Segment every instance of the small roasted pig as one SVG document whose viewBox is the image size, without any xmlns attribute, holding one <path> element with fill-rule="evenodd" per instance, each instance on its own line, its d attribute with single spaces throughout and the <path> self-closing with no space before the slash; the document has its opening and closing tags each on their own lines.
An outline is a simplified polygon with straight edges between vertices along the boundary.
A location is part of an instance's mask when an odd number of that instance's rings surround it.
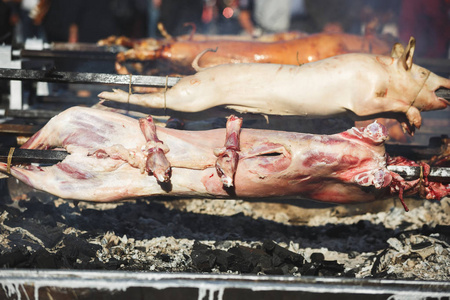
<svg viewBox="0 0 450 300">
<path fill-rule="evenodd" d="M 161 41 L 150 44 L 144 43 L 117 55 L 116 70 L 120 73 L 128 72 L 123 64 L 126 60 L 137 61 L 152 61 L 161 62 L 175 71 L 182 74 L 192 74 L 196 69 L 191 67 L 192 62 L 203 49 L 217 48 L 217 53 L 205 53 L 199 63 L 200 67 L 212 67 L 218 65 L 232 63 L 261 63 L 292 64 L 307 63 L 345 53 L 361 53 L 388 54 L 390 49 L 388 43 L 370 34 L 363 36 L 340 33 L 328 33 L 324 32 L 305 36 L 294 37 L 288 33 L 281 34 L 283 40 L 268 42 L 264 42 L 260 40 L 239 40 L 223 37 L 216 39 L 202 39 L 194 35 L 193 39 L 181 39 Z"/>
<path fill-rule="evenodd" d="M 99 94 L 102 99 L 124 102 L 155 108 L 166 108 L 186 112 L 197 112 L 217 106 L 222 106 L 242 112 L 276 115 L 291 115 L 321 117 L 344 114 L 365 118 L 393 113 L 405 129 L 412 133 L 421 125 L 421 111 L 444 109 L 450 103 L 446 100 L 436 96 L 435 91 L 441 87 L 450 89 L 450 80 L 439 76 L 417 65 L 412 62 L 416 42 L 412 37 L 406 49 L 397 45 L 392 57 L 369 54 L 346 54 L 299 66 L 272 64 L 229 64 L 203 69 L 193 75 L 182 78 L 175 86 L 166 91 L 148 94 L 134 94 L 130 95 L 122 90 L 116 90 Z"/>
<path fill-rule="evenodd" d="M 136 120 L 120 114 L 87 108 L 71 108 L 52 119 L 21 148 L 32 149 L 66 149 L 70 154 L 61 162 L 52 166 L 20 165 L 10 167 L 10 174 L 37 189 L 43 190 L 63 198 L 103 202 L 145 196 L 224 197 L 255 198 L 292 196 L 334 203 L 353 203 L 371 201 L 388 196 L 419 193 L 428 199 L 440 198 L 450 193 L 450 184 L 427 182 L 427 186 L 420 186 L 420 180 L 406 181 L 397 174 L 386 169 L 389 164 L 412 165 L 416 163 L 403 159 L 391 159 L 385 152 L 384 141 L 387 137 L 385 128 L 376 122 L 364 128 L 353 128 L 339 134 L 329 135 L 318 135 L 266 130 L 240 129 L 241 119 L 234 117 L 228 119 L 227 129 L 219 129 L 203 131 L 184 131 L 153 126 L 151 118 Z M 7 172 L 8 166 L 0 162 L 0 171 Z"/>
</svg>

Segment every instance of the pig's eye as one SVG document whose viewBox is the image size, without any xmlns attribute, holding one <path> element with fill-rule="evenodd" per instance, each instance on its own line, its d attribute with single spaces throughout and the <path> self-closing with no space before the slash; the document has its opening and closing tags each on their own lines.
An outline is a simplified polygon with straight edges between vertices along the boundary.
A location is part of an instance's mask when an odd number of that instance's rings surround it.
<svg viewBox="0 0 450 300">
<path fill-rule="evenodd" d="M 426 76 L 426 72 L 423 70 L 421 70 L 420 73 L 422 77 L 425 77 Z"/>
</svg>

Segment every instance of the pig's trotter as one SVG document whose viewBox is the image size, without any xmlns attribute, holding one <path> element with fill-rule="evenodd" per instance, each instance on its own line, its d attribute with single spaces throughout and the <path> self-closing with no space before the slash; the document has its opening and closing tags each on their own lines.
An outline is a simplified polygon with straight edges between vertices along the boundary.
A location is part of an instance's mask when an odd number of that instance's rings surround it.
<svg viewBox="0 0 450 300">
<path fill-rule="evenodd" d="M 421 125 L 421 117 L 420 112 L 416 107 L 412 106 L 410 106 L 406 113 L 407 118 L 409 121 L 410 125 L 419 129 L 420 129 Z"/>
<path fill-rule="evenodd" d="M 113 92 L 103 92 L 98 95 L 99 98 L 106 100 L 108 100 L 120 102 L 127 102 L 129 98 L 129 94 L 126 92 L 122 90 L 118 89 L 113 89 Z"/>
<path fill-rule="evenodd" d="M 225 187 L 230 187 L 234 186 L 234 177 L 237 167 L 239 159 L 239 154 L 236 152 L 240 151 L 239 141 L 239 137 L 240 131 L 242 124 L 242 119 L 231 115 L 228 119 L 226 127 L 226 138 L 224 148 L 220 149 L 216 149 L 215 154 L 218 157 L 215 166 L 218 174 Z"/>
<path fill-rule="evenodd" d="M 165 155 L 169 150 L 158 138 L 156 132 L 156 128 L 153 121 L 152 117 L 148 116 L 147 118 L 142 118 L 139 120 L 139 124 L 142 131 L 147 142 L 144 150 L 147 154 L 146 167 L 146 171 L 151 174 L 156 178 L 158 182 L 169 182 L 171 175 L 171 166 Z"/>
</svg>

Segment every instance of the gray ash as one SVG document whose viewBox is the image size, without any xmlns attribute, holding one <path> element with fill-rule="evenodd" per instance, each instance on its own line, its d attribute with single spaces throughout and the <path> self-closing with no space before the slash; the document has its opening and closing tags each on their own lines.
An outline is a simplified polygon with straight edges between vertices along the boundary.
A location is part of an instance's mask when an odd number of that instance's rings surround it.
<svg viewBox="0 0 450 300">
<path fill-rule="evenodd" d="M 179 199 L 145 199 L 103 204 L 72 201 L 54 198 L 34 191 L 29 191 L 13 200 L 6 193 L 0 200 L 0 268 L 47 269 L 93 269 L 172 272 L 197 272 L 307 276 L 351 277 L 364 278 L 396 278 L 450 280 L 450 245 L 450 207 L 448 198 L 438 202 L 407 200 L 412 211 L 405 213 L 398 202 L 387 201 L 356 206 L 319 206 L 306 208 L 295 204 L 300 200 L 285 201 L 281 203 L 249 202 L 238 200 Z"/>
</svg>

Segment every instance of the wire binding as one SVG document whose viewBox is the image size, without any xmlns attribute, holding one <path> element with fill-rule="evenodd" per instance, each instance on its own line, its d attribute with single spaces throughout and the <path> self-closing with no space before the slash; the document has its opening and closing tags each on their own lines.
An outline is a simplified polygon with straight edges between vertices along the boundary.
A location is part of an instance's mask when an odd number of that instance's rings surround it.
<svg viewBox="0 0 450 300">
<path fill-rule="evenodd" d="M 7 173 L 10 174 L 11 174 L 10 169 L 11 167 L 12 157 L 15 150 L 15 147 L 11 147 L 8 154 L 7 161 Z"/>
</svg>

